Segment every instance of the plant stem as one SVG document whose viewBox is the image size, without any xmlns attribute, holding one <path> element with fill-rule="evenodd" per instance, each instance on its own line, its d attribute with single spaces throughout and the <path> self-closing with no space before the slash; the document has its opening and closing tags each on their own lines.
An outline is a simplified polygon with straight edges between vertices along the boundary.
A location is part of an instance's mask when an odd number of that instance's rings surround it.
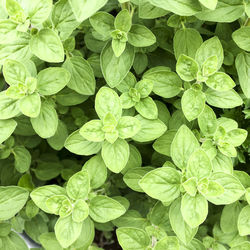
<svg viewBox="0 0 250 250">
<path fill-rule="evenodd" d="M 250 18 L 247 18 L 244 24 L 244 26 L 250 26 Z"/>
<path fill-rule="evenodd" d="M 123 9 L 127 9 L 130 13 L 130 6 L 129 2 L 124 2 L 126 3 L 121 3 L 122 10 Z"/>
</svg>

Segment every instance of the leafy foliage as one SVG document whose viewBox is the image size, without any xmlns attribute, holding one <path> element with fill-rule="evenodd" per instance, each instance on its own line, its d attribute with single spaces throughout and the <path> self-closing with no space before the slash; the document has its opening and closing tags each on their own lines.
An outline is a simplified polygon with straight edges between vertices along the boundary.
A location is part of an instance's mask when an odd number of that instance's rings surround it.
<svg viewBox="0 0 250 250">
<path fill-rule="evenodd" d="M 250 179 L 249 175 L 250 153 L 249 123 L 250 113 L 250 0 L 129 0 L 0 0 L 0 249 L 29 249 L 19 234 L 24 232 L 45 250 L 59 249 L 76 250 L 121 249 L 127 250 L 214 249 L 250 249 Z"/>
</svg>

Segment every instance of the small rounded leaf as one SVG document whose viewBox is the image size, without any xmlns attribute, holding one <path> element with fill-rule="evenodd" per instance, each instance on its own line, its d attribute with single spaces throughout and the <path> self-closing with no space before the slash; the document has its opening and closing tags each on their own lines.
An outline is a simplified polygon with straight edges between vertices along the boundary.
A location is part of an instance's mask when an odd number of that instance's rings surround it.
<svg viewBox="0 0 250 250">
<path fill-rule="evenodd" d="M 73 175 L 69 180 L 66 187 L 66 190 L 69 197 L 74 200 L 81 199 L 85 199 L 88 195 L 90 188 L 90 183 L 89 176 L 87 170 L 83 170 Z"/>
</svg>

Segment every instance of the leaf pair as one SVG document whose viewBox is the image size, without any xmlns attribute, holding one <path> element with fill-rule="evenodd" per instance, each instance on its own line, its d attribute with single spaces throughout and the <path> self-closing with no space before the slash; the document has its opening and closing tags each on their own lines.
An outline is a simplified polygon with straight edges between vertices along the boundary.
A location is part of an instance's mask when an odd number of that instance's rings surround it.
<svg viewBox="0 0 250 250">
<path fill-rule="evenodd" d="M 158 116 L 158 111 L 157 107 L 155 103 L 151 97 L 149 97 L 150 94 L 153 89 L 153 82 L 149 80 L 145 79 L 146 80 L 142 80 L 137 83 L 136 82 L 135 76 L 131 73 L 129 73 L 125 78 L 117 87 L 117 88 L 122 94 L 120 97 L 123 110 L 124 109 L 128 109 L 134 107 L 139 114 L 148 119 L 156 119 Z"/>
<path fill-rule="evenodd" d="M 68 247 L 78 238 L 81 232 L 83 221 L 90 215 L 91 218 L 98 222 L 104 223 L 117 218 L 127 211 L 119 202 L 106 196 L 98 195 L 88 199 L 91 200 L 86 202 L 89 196 L 88 195 L 90 191 L 90 180 L 88 171 L 85 169 L 73 175 L 69 180 L 65 189 L 59 186 L 53 185 L 41 187 L 36 189 L 31 193 L 31 197 L 37 206 L 46 212 L 58 215 L 60 216 L 55 226 L 55 234 L 57 239 L 64 248 Z"/>
<path fill-rule="evenodd" d="M 112 48 L 114 53 L 116 57 L 120 57 L 123 53 L 126 47 L 127 40 L 132 46 L 139 47 L 144 47 L 149 46 L 155 43 L 156 39 L 153 33 L 145 26 L 136 24 L 132 25 L 132 19 L 130 14 L 128 10 L 124 9 L 125 10 L 120 11 L 116 17 L 116 18 L 109 14 L 104 12 L 98 12 L 90 18 L 90 22 L 93 27 L 103 38 L 103 40 L 107 40 L 112 37 Z"/>
</svg>

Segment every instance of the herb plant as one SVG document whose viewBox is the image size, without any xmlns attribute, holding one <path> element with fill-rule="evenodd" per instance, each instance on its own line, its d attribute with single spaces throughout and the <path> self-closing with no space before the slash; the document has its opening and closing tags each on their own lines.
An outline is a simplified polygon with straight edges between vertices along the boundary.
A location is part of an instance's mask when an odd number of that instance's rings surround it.
<svg viewBox="0 0 250 250">
<path fill-rule="evenodd" d="M 100 249 L 149 250 L 207 250 L 250 250 L 250 136 L 250 0 L 130 0 L 0 0 L 0 250 L 25 250 L 29 248 L 21 236 L 24 233 L 39 245 L 38 249 L 96 250 Z"/>
</svg>

